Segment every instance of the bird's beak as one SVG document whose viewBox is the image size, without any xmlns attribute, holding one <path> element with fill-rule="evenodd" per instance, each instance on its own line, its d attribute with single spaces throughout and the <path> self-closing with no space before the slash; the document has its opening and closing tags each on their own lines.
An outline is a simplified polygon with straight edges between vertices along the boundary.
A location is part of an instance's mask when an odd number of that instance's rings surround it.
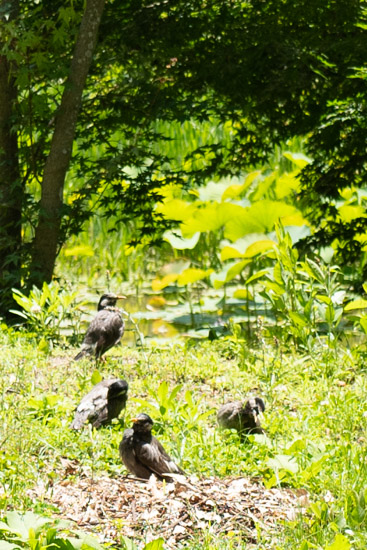
<svg viewBox="0 0 367 550">
<path fill-rule="evenodd" d="M 127 297 L 123 295 L 117 295 L 117 299 L 127 299 Z"/>
<path fill-rule="evenodd" d="M 135 423 L 136 422 L 139 420 L 136 418 L 132 418 L 131 421 Z"/>
</svg>

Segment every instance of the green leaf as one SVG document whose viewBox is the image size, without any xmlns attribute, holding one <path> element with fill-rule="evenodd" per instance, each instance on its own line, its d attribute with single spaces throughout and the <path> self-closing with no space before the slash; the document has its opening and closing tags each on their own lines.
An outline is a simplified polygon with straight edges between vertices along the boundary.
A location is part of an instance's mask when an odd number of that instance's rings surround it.
<svg viewBox="0 0 367 550">
<path fill-rule="evenodd" d="M 189 268 L 185 270 L 178 276 L 177 281 L 179 285 L 184 286 L 192 284 L 209 276 L 213 271 L 212 269 L 205 270 L 196 268 Z"/>
<path fill-rule="evenodd" d="M 261 278 L 265 275 L 269 275 L 269 269 L 264 269 L 255 273 L 248 278 L 245 283 L 247 285 L 251 283 L 256 280 L 257 280 Z"/>
<path fill-rule="evenodd" d="M 301 153 L 285 152 L 284 151 L 283 156 L 294 163 L 297 167 L 301 169 L 312 162 L 312 159 L 308 157 Z"/>
<path fill-rule="evenodd" d="M 97 384 L 102 381 L 102 377 L 101 373 L 97 370 L 96 370 L 92 373 L 91 380 L 91 381 L 93 385 Z"/>
<path fill-rule="evenodd" d="M 193 217 L 181 224 L 181 230 L 184 237 L 189 238 L 197 232 L 202 232 L 215 231 L 223 227 L 230 219 L 237 218 L 242 215 L 244 208 L 238 205 L 227 203 L 212 203 L 196 209 L 194 213 Z M 230 239 L 234 241 L 238 239 Z"/>
<path fill-rule="evenodd" d="M 94 256 L 94 249 L 89 245 L 80 245 L 72 247 L 68 248 L 63 249 L 63 255 L 66 257 L 74 256 L 81 257 L 89 257 Z"/>
<path fill-rule="evenodd" d="M 171 200 L 167 200 L 161 204 L 157 204 L 156 208 L 156 212 L 161 214 L 168 219 L 174 220 L 182 222 L 191 218 L 194 212 L 197 208 L 197 205 L 195 203 L 187 202 L 181 199 L 173 199 Z"/>
<path fill-rule="evenodd" d="M 253 300 L 253 296 L 247 288 L 240 288 L 242 289 L 238 289 L 233 293 L 233 297 L 237 299 L 252 300 Z"/>
<path fill-rule="evenodd" d="M 367 334 L 367 316 L 363 316 L 359 321 L 362 329 L 365 334 Z"/>
<path fill-rule="evenodd" d="M 231 262 L 225 265 L 221 271 L 219 272 L 212 273 L 210 277 L 211 282 L 215 288 L 219 288 L 234 278 L 249 264 L 249 260 L 243 260 L 238 262 Z"/>
<path fill-rule="evenodd" d="M 283 469 L 293 474 L 297 473 L 299 468 L 297 463 L 293 457 L 289 457 L 288 455 L 278 454 L 273 458 L 267 459 L 267 465 L 275 471 Z"/>
<path fill-rule="evenodd" d="M 172 273 L 165 276 L 161 279 L 154 279 L 151 284 L 152 288 L 155 292 L 159 291 L 170 285 L 177 280 L 178 276 L 178 274 L 177 274 Z"/>
<path fill-rule="evenodd" d="M 254 243 L 248 247 L 244 256 L 245 257 L 251 258 L 270 249 L 272 249 L 276 246 L 275 242 L 269 239 L 265 239 L 267 240 L 260 240 Z"/>
<path fill-rule="evenodd" d="M 361 298 L 350 302 L 344 307 L 344 312 L 351 311 L 358 309 L 362 309 L 367 308 L 367 300 Z"/>
<path fill-rule="evenodd" d="M 163 538 L 159 538 L 150 542 L 143 547 L 143 550 L 163 550 L 164 548 L 164 542 L 165 542 Z"/>
<path fill-rule="evenodd" d="M 347 537 L 346 537 L 340 533 L 338 533 L 335 538 L 332 544 L 325 547 L 325 550 L 350 550 L 351 548 L 351 544 Z"/>
<path fill-rule="evenodd" d="M 164 234 L 164 239 L 175 249 L 180 250 L 189 249 L 193 249 L 196 245 L 200 237 L 200 232 L 195 233 L 192 237 L 187 239 L 183 237 L 180 229 L 177 229 L 173 231 L 166 231 Z"/>
<path fill-rule="evenodd" d="M 225 237 L 232 241 L 234 241 L 250 233 L 268 233 L 273 230 L 278 220 L 282 220 L 284 225 L 304 225 L 305 221 L 298 210 L 293 206 L 281 201 L 260 200 L 249 207 L 236 207 L 241 210 L 234 211 L 232 216 L 227 222 L 225 228 Z"/>
</svg>

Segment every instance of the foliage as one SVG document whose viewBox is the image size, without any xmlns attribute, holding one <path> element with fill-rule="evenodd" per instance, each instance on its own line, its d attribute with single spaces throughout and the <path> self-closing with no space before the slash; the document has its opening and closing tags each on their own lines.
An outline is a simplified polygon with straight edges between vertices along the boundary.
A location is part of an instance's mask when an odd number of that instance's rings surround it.
<svg viewBox="0 0 367 550">
<path fill-rule="evenodd" d="M 21 306 L 22 310 L 12 310 L 12 312 L 26 320 L 27 329 L 35 334 L 39 339 L 39 348 L 47 349 L 49 346 L 66 339 L 62 334 L 62 329 L 67 327 L 70 330 L 76 331 L 78 319 L 75 313 L 74 305 L 78 293 L 69 291 L 71 289 L 62 289 L 56 281 L 49 284 L 43 283 L 42 290 L 34 286 L 28 297 L 19 290 L 13 288 L 13 296 L 16 303 Z"/>
<path fill-rule="evenodd" d="M 130 426 L 130 420 L 139 411 L 148 411 L 155 421 L 154 431 L 170 454 L 191 474 L 225 476 L 249 475 L 260 478 L 268 488 L 283 486 L 309 491 L 310 504 L 306 515 L 297 517 L 269 540 L 264 532 L 258 535 L 271 548 L 298 548 L 305 540 L 322 548 L 331 545 L 343 535 L 357 549 L 364 549 L 367 539 L 365 524 L 365 490 L 367 471 L 365 467 L 366 387 L 363 349 L 352 351 L 336 340 L 328 350 L 328 340 L 313 339 L 311 348 L 304 353 L 282 343 L 275 344 L 271 334 L 260 328 L 258 345 L 250 348 L 239 331 L 212 342 L 199 343 L 190 340 L 158 345 L 153 343 L 148 347 L 149 369 L 139 350 L 125 348 L 116 349 L 103 366 L 103 376 L 122 376 L 130 382 L 129 398 L 124 418 L 98 431 L 86 430 L 76 434 L 68 429 L 76 403 L 99 378 L 88 361 L 70 362 L 71 352 L 66 355 L 55 347 L 51 356 L 40 352 L 31 337 L 3 327 L 0 343 L 3 376 L 0 381 L 1 461 L 0 488 L 0 507 L 49 513 L 49 505 L 43 500 L 33 499 L 32 487 L 42 487 L 42 495 L 58 480 L 67 475 L 60 465 L 60 455 L 75 465 L 69 481 L 81 472 L 90 472 L 94 476 L 124 473 L 118 454 L 122 426 Z M 215 412 L 220 403 L 235 399 L 243 399 L 249 392 L 261 395 L 267 404 L 262 423 L 267 436 L 250 436 L 243 442 L 236 433 L 217 430 Z M 210 539 L 210 533 L 197 534 L 199 542 L 219 548 L 223 541 Z M 42 538 L 53 526 L 45 523 Z"/>
<path fill-rule="evenodd" d="M 269 2 L 265 5 L 257 0 L 243 3 L 216 1 L 204 6 L 196 0 L 171 4 L 119 0 L 106 4 L 94 61 L 84 92 L 83 105 L 77 124 L 73 156 L 64 186 L 64 201 L 57 213 L 61 220 L 58 247 L 82 229 L 83 225 L 96 211 L 114 220 L 114 226 L 126 223 L 133 243 L 159 242 L 163 229 L 173 225 L 154 208 L 164 197 L 164 188 L 175 183 L 188 190 L 214 179 L 239 175 L 256 167 L 272 154 L 274 147 L 290 138 L 307 135 L 306 147 L 315 161 L 303 171 L 302 184 L 307 213 L 321 232 L 314 235 L 318 242 L 332 242 L 338 236 L 340 250 L 354 253 L 363 248 L 364 215 L 356 215 L 353 221 L 329 220 L 335 208 L 335 190 L 363 185 L 364 150 L 359 148 L 364 141 L 364 97 L 366 48 L 364 3 L 359 0 L 332 2 Z M 19 177 L 2 183 L 2 191 L 12 189 L 12 202 L 21 205 L 24 231 L 3 265 L 5 286 L 0 295 L 21 284 L 21 276 L 42 279 L 42 274 L 29 272 L 29 260 L 34 244 L 34 230 L 39 220 L 40 195 L 45 166 L 60 113 L 60 105 L 80 22 L 86 5 L 82 3 L 37 2 L 31 6 L 21 0 L 17 10 L 10 10 L 11 4 L 3 1 L 1 13 L 2 37 L 0 53 L 11 76 L 11 103 L 4 127 L 16 133 L 17 143 L 10 162 L 20 170 Z M 7 224 L 2 230 L 1 242 L 5 245 L 10 232 Z M 5 90 L 10 80 L 5 78 L 2 85 Z M 227 234 L 234 237 L 237 228 Z"/>
<path fill-rule="evenodd" d="M 95 538 L 80 531 L 70 531 L 69 523 L 64 521 L 56 520 L 35 514 L 29 511 L 23 514 L 13 511 L 6 513 L 5 521 L 0 521 L 0 546 L 1 550 L 21 549 L 42 550 L 51 547 L 63 550 L 77 550 L 86 549 L 102 550 L 102 547 Z"/>
</svg>

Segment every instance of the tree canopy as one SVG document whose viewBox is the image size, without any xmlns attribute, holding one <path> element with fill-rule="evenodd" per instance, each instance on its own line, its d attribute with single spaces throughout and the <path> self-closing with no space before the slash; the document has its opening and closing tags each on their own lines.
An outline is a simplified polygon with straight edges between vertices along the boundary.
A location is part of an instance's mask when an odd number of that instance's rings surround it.
<svg viewBox="0 0 367 550">
<path fill-rule="evenodd" d="M 297 135 L 306 137 L 306 146 L 314 161 L 302 173 L 302 199 L 318 230 L 313 237 L 314 242 L 330 243 L 337 238 L 351 259 L 356 259 L 364 239 L 353 240 L 353 236 L 366 234 L 365 215 L 353 219 L 347 224 L 333 216 L 340 189 L 365 185 L 365 99 L 367 46 L 365 2 L 359 0 L 315 1 L 268 0 L 230 1 L 110 1 L 94 0 L 67 2 L 53 1 L 0 0 L 0 18 L 0 301 L 6 311 L 13 287 L 50 280 L 58 251 L 69 236 L 78 232 L 96 207 L 122 221 L 138 220 L 138 239 L 151 239 L 169 223 L 152 208 L 160 200 L 162 186 L 172 182 L 187 186 L 201 183 L 209 178 L 236 174 L 265 160 L 277 144 Z M 169 139 L 162 132 L 161 121 L 182 123 L 188 121 L 209 122 L 216 128 L 227 128 L 226 139 L 213 139 L 190 152 L 191 164 L 179 163 L 156 144 Z"/>
</svg>

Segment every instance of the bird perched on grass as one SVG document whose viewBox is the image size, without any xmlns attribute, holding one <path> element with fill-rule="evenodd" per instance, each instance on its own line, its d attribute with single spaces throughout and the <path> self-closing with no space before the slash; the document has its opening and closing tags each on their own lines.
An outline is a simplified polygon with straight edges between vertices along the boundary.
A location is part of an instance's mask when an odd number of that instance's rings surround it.
<svg viewBox="0 0 367 550">
<path fill-rule="evenodd" d="M 103 294 L 99 301 L 97 314 L 90 324 L 83 340 L 81 350 L 73 359 L 78 360 L 86 356 L 93 356 L 98 359 L 113 346 L 118 344 L 124 332 L 124 321 L 120 310 L 116 306 L 117 300 L 126 298 L 125 296 L 121 296 L 111 293 Z"/>
<path fill-rule="evenodd" d="M 142 413 L 132 419 L 133 423 L 133 427 L 124 431 L 123 438 L 119 447 L 120 456 L 127 469 L 136 476 L 143 479 L 149 479 L 153 473 L 160 479 L 165 479 L 171 482 L 171 478 L 165 474 L 173 473 L 185 475 L 185 472 L 178 466 L 177 466 L 166 452 L 161 444 L 151 433 L 153 425 L 153 421 L 149 415 Z"/>
<path fill-rule="evenodd" d="M 112 418 L 117 418 L 126 405 L 128 389 L 128 385 L 126 381 L 120 379 L 114 378 L 101 381 L 95 385 L 89 393 L 83 397 L 76 410 L 73 422 L 70 426 L 71 429 L 78 430 L 82 428 L 85 423 L 89 421 L 95 429 L 111 422 Z"/>
<path fill-rule="evenodd" d="M 251 397 L 244 403 L 241 401 L 237 401 L 224 404 L 218 411 L 217 416 L 217 420 L 220 427 L 227 429 L 234 429 L 241 433 L 264 433 L 264 431 L 261 427 L 259 417 L 258 419 L 259 414 L 265 410 L 265 405 L 263 400 L 258 397 Z"/>
</svg>

